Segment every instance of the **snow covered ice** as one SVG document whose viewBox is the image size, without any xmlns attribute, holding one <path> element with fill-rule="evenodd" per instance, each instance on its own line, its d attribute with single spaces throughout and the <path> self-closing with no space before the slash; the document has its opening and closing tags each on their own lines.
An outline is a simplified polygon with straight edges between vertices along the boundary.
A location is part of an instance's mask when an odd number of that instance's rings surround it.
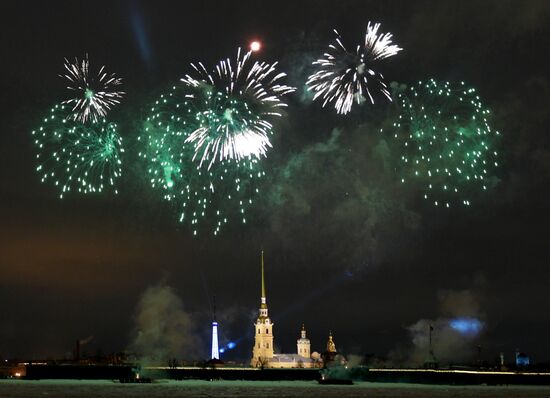
<svg viewBox="0 0 550 398">
<path fill-rule="evenodd" d="M 272 382 L 254 381 L 206 381 L 192 380 L 182 381 L 164 380 L 156 381 L 151 384 L 122 384 L 111 381 L 45 380 L 34 381 L 30 380 L 0 380 L 0 398 L 28 398 L 32 397 L 63 398 L 86 398 L 90 397 L 113 398 L 139 397 L 156 398 L 220 397 L 229 398 L 235 397 L 290 398 L 314 397 L 327 398 L 331 397 L 346 398 L 356 397 L 383 398 L 409 398 L 424 397 L 431 398 L 446 397 L 463 398 L 486 397 L 519 398 L 550 397 L 550 386 L 449 386 L 360 382 L 350 386 L 328 386 L 312 381 Z"/>
</svg>

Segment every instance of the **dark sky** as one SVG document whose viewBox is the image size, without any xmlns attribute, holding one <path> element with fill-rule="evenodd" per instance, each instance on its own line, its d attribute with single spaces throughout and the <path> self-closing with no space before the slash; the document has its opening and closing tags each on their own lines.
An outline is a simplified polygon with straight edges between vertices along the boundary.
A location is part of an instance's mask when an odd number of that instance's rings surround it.
<svg viewBox="0 0 550 398">
<path fill-rule="evenodd" d="M 227 358 L 246 359 L 251 349 L 252 316 L 259 303 L 259 250 L 265 248 L 269 307 L 275 322 L 276 345 L 284 352 L 293 352 L 301 323 L 306 323 L 314 350 L 323 350 L 329 329 L 333 331 L 338 348 L 349 354 L 373 353 L 382 356 L 411 349 L 411 325 L 460 316 L 478 317 L 485 325 L 477 338 L 460 340 L 464 351 L 472 351 L 480 343 L 485 357 L 492 360 L 502 351 L 510 358 L 517 347 L 540 361 L 550 361 L 549 327 L 550 243 L 548 224 L 550 183 L 549 92 L 550 4 L 546 1 L 340 1 L 108 1 L 2 1 L 0 7 L 1 90 L 0 117 L 0 354 L 4 357 L 61 357 L 71 351 L 75 339 L 95 336 L 87 349 L 108 352 L 134 347 L 145 292 L 169 286 L 177 297 L 175 316 L 188 315 L 184 329 L 195 346 L 174 356 L 207 356 L 210 312 L 209 297 L 215 293 L 223 338 L 240 342 Z M 149 104 L 189 70 L 189 62 L 200 60 L 210 64 L 234 55 L 236 49 L 257 38 L 265 44 L 260 57 L 279 62 L 298 91 L 290 97 L 287 116 L 277 123 L 274 147 L 266 163 L 270 173 L 257 207 L 247 225 L 235 223 L 219 237 L 194 236 L 149 186 L 136 156 L 138 132 Z M 467 82 L 477 88 L 486 105 L 493 110 L 492 124 L 501 132 L 499 185 L 480 196 L 470 208 L 436 209 L 418 200 L 414 188 L 401 186 L 379 155 L 379 128 L 390 115 L 394 105 L 382 101 L 359 108 L 346 118 L 305 99 L 303 87 L 312 60 L 323 52 L 335 27 L 350 42 L 361 42 L 368 21 L 379 21 L 404 50 L 384 65 L 386 80 L 408 84 L 426 78 Z M 64 98 L 64 83 L 59 77 L 64 59 L 87 54 L 93 64 L 104 65 L 124 78 L 125 101 L 108 116 L 118 123 L 127 147 L 123 182 L 118 196 L 69 196 L 60 201 L 52 187 L 39 183 L 30 133 L 50 107 Z"/>
</svg>

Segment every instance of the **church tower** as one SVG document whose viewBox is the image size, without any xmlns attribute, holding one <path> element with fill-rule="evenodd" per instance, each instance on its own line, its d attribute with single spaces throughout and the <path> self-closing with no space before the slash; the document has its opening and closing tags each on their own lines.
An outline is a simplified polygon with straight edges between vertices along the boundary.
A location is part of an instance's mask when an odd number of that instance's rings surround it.
<svg viewBox="0 0 550 398">
<path fill-rule="evenodd" d="M 332 332 L 329 332 L 329 335 L 326 347 L 326 351 L 321 354 L 324 364 L 325 368 L 330 362 L 334 361 L 338 353 L 333 339 Z"/>
<path fill-rule="evenodd" d="M 332 353 L 336 354 L 337 352 L 335 344 L 333 340 L 332 332 L 330 330 L 329 333 L 329 337 L 327 343 L 327 347 L 326 349 L 328 353 Z"/>
<path fill-rule="evenodd" d="M 310 350 L 311 344 L 310 346 L 310 341 L 306 336 L 306 332 L 305 327 L 306 326 L 302 325 L 301 333 L 301 337 L 297 340 L 297 354 L 302 357 L 306 358 L 310 358 L 311 356 Z"/>
<path fill-rule="evenodd" d="M 263 249 L 261 255 L 261 302 L 259 312 L 259 316 L 256 321 L 255 326 L 255 339 L 251 364 L 254 367 L 261 367 L 268 366 L 269 361 L 273 358 L 274 354 L 273 347 L 273 324 L 268 315 L 268 309 L 266 299 L 264 275 L 264 264 Z"/>
</svg>

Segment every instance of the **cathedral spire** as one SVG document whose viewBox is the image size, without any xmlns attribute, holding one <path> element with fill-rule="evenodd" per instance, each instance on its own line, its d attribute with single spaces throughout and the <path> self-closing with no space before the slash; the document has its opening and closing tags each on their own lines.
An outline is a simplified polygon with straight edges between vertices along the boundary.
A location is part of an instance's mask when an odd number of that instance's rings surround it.
<svg viewBox="0 0 550 398">
<path fill-rule="evenodd" d="M 268 316 L 267 305 L 265 289 L 264 268 L 264 253 L 262 248 L 261 255 L 261 298 L 260 313 L 260 317 L 265 318 L 269 317 Z"/>
<path fill-rule="evenodd" d="M 255 367 L 260 366 L 268 366 L 269 361 L 274 358 L 273 345 L 273 324 L 268 315 L 268 310 L 266 298 L 264 263 L 264 253 L 262 247 L 261 254 L 261 302 L 259 310 L 259 315 L 254 325 L 255 333 L 255 342 L 253 350 L 253 356 L 250 363 Z"/>
<path fill-rule="evenodd" d="M 261 253 L 261 292 L 262 302 L 265 302 L 266 295 L 265 292 L 264 271 L 264 253 L 262 248 Z"/>
</svg>

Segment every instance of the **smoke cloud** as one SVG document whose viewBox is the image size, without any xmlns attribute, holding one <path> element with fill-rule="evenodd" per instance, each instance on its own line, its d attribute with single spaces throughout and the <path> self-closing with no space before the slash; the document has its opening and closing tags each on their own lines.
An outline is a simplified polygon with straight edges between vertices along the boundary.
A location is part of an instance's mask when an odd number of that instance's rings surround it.
<svg viewBox="0 0 550 398">
<path fill-rule="evenodd" d="M 327 253 L 318 253 L 326 260 L 328 256 L 341 266 L 353 268 L 371 263 L 377 264 L 406 251 L 397 249 L 392 244 L 403 244 L 393 239 L 405 230 L 412 231 L 420 228 L 421 220 L 419 214 L 407 207 L 408 195 L 404 194 L 390 165 L 391 147 L 377 129 L 369 125 L 363 125 L 333 129 L 325 139 L 312 143 L 280 162 L 281 166 L 275 170 L 268 194 L 265 208 L 269 209 L 270 230 L 281 240 L 285 251 L 296 248 L 294 237 L 300 236 L 302 240 L 301 250 L 305 247 L 326 248 Z M 345 240 L 334 238 L 345 235 Z M 299 253 L 293 258 L 299 258 Z"/>
<path fill-rule="evenodd" d="M 431 327 L 432 331 L 432 350 L 436 360 L 440 365 L 461 364 L 471 362 L 477 354 L 476 346 L 477 341 L 483 331 L 485 325 L 483 321 L 484 315 L 480 310 L 479 302 L 475 294 L 469 290 L 461 290 L 457 291 L 442 291 L 439 295 L 439 303 L 441 316 L 436 319 L 422 319 L 407 327 L 411 339 L 409 349 L 403 350 L 395 349 L 389 355 L 391 362 L 395 365 L 422 366 L 430 358 L 429 336 Z"/>
<path fill-rule="evenodd" d="M 135 338 L 130 348 L 137 354 L 142 361 L 161 364 L 166 364 L 169 359 L 176 358 L 190 359 L 199 357 L 200 338 L 196 332 L 192 315 L 185 310 L 181 300 L 172 288 L 162 283 L 147 288 L 141 297 L 136 308 L 135 323 Z"/>
</svg>

